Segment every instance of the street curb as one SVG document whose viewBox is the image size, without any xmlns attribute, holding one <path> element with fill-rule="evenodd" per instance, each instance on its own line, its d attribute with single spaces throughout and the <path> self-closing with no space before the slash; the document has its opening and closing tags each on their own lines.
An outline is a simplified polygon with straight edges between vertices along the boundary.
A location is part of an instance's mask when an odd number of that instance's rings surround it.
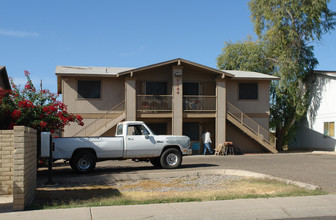
<svg viewBox="0 0 336 220">
<path fill-rule="evenodd" d="M 144 179 L 167 178 L 190 176 L 188 177 L 198 176 L 221 175 L 226 175 L 246 177 L 267 179 L 276 180 L 288 184 L 292 184 L 297 186 L 303 188 L 310 190 L 315 190 L 322 189 L 318 186 L 314 185 L 282 178 L 274 177 L 270 175 L 254 172 L 242 170 L 228 169 L 208 169 L 210 170 L 205 170 L 185 171 L 181 172 L 177 171 L 165 172 L 156 172 L 137 174 L 138 173 L 117 174 L 100 176 L 96 176 L 95 178 L 83 176 L 73 178 L 54 178 L 53 180 L 58 183 L 84 183 L 82 182 L 101 184 L 110 184 L 119 181 L 141 180 Z"/>
</svg>

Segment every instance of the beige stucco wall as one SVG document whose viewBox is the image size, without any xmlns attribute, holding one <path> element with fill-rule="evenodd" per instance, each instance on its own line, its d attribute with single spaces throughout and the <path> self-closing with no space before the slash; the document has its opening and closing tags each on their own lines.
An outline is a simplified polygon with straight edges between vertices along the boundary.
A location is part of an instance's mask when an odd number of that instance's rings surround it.
<svg viewBox="0 0 336 220">
<path fill-rule="evenodd" d="M 267 130 L 269 129 L 269 114 L 270 108 L 269 110 L 270 96 L 269 98 L 270 81 L 262 80 L 257 81 L 255 80 L 245 81 L 247 80 L 228 80 L 227 85 L 227 100 L 232 104 L 258 123 Z M 239 90 L 238 86 L 240 82 L 250 82 L 254 83 L 254 82 L 258 83 L 258 100 L 239 100 L 238 94 Z"/>
<path fill-rule="evenodd" d="M 230 123 L 227 123 L 227 131 L 226 135 L 227 135 L 226 140 L 228 141 L 232 141 L 234 145 L 240 149 L 242 153 L 260 153 L 265 152 L 262 147 L 246 135 L 240 131 L 240 130 Z"/>
<path fill-rule="evenodd" d="M 98 78 L 92 77 L 88 78 L 82 77 L 67 77 L 63 78 L 62 85 L 62 100 L 68 107 L 69 112 L 76 113 L 102 113 L 108 111 L 119 103 L 125 99 L 125 93 L 124 78 Z M 77 98 L 77 92 L 78 80 L 101 80 L 101 99 L 87 99 Z"/>
<path fill-rule="evenodd" d="M 71 136 L 79 131 L 88 125 L 120 103 L 125 100 L 125 83 L 124 78 L 107 78 L 85 77 L 62 77 L 62 102 L 68 106 L 68 111 L 75 114 L 79 114 L 83 116 L 84 127 L 73 123 L 65 127 L 63 134 L 63 136 L 67 137 Z M 101 99 L 87 99 L 77 98 L 77 92 L 78 80 L 101 80 Z M 111 118 L 115 116 L 111 114 Z"/>
</svg>

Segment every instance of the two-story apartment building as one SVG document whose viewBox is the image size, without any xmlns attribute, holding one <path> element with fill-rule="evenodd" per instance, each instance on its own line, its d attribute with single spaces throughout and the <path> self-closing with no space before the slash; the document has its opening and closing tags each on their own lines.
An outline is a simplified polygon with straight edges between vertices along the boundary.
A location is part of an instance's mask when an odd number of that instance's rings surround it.
<svg viewBox="0 0 336 220">
<path fill-rule="evenodd" d="M 58 90 L 62 95 L 62 100 L 68 107 L 69 112 L 82 115 L 85 123 L 84 127 L 73 125 L 66 127 L 63 136 L 114 136 L 115 127 L 117 123 L 123 120 L 140 120 L 146 122 L 153 131 L 160 134 L 188 135 L 194 143 L 201 143 L 202 133 L 206 130 L 211 131 L 214 147 L 227 141 L 231 141 L 245 153 L 269 151 L 275 153 L 275 137 L 269 133 L 269 89 L 271 80 L 275 80 L 279 78 L 268 75 L 254 72 L 238 71 L 223 71 L 179 58 L 138 68 L 86 67 L 62 66 L 56 66 Z"/>
</svg>

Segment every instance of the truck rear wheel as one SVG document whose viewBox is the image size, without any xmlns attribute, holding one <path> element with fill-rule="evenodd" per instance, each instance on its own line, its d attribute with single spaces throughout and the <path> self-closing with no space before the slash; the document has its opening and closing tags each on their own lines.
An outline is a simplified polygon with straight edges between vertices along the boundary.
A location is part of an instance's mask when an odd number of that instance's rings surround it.
<svg viewBox="0 0 336 220">
<path fill-rule="evenodd" d="M 87 173 L 91 171 L 95 168 L 96 163 L 96 159 L 94 155 L 92 153 L 88 152 L 80 152 L 75 155 L 74 155 L 73 159 L 70 160 L 70 166 L 76 171 L 80 173 Z"/>
<path fill-rule="evenodd" d="M 161 166 L 166 169 L 171 169 L 176 168 L 180 166 L 182 162 L 182 155 L 180 151 L 174 148 L 170 148 L 163 152 L 160 159 Z"/>
</svg>

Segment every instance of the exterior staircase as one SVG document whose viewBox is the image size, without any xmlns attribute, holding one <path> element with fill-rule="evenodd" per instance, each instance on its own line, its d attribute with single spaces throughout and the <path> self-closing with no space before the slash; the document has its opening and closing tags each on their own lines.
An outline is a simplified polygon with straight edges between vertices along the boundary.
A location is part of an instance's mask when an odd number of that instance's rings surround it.
<svg viewBox="0 0 336 220">
<path fill-rule="evenodd" d="M 73 137 L 85 137 L 89 136 L 94 137 L 100 136 L 102 135 L 109 130 L 119 123 L 120 121 L 125 120 L 126 116 L 125 109 L 125 101 L 122 101 L 122 102 L 118 104 L 99 118 L 92 122 L 73 135 Z"/>
<path fill-rule="evenodd" d="M 240 110 L 229 102 L 227 102 L 227 120 L 229 121 L 247 135 L 258 143 L 265 149 L 273 153 L 279 153 L 276 149 L 276 137 L 253 120 L 250 118 Z"/>
</svg>

